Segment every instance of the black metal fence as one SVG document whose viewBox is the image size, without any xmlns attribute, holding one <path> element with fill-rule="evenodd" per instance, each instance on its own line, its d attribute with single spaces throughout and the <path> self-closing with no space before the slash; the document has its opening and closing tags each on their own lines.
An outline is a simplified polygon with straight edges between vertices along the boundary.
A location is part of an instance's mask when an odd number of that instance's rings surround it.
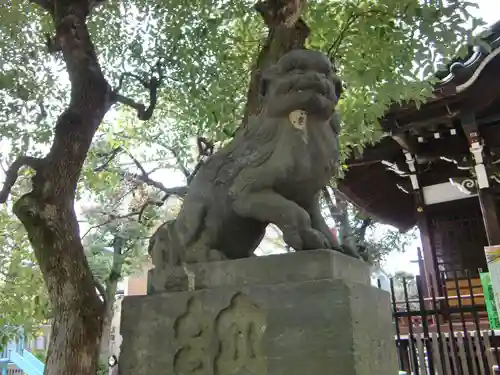
<svg viewBox="0 0 500 375">
<path fill-rule="evenodd" d="M 467 272 L 461 277 L 455 272 L 440 275 L 438 287 L 427 286 L 419 276 L 412 278 L 391 278 L 390 283 L 391 302 L 395 327 L 395 342 L 397 347 L 400 370 L 409 374 L 424 375 L 493 375 L 498 369 L 500 344 L 499 331 L 491 330 L 485 306 L 485 298 L 479 277 Z"/>
</svg>

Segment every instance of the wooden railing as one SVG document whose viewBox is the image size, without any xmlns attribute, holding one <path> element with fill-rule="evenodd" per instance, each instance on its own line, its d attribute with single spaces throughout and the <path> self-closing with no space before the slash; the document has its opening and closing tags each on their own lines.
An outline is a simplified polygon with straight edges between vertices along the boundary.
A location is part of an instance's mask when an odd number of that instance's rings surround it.
<svg viewBox="0 0 500 375">
<path fill-rule="evenodd" d="M 494 375 L 499 363 L 500 332 L 490 330 L 486 312 L 485 299 L 479 277 L 449 277 L 443 280 L 441 291 L 424 291 L 421 280 L 418 276 L 414 279 L 390 280 L 393 315 L 395 326 L 395 341 L 401 370 L 410 374 L 421 375 Z"/>
</svg>

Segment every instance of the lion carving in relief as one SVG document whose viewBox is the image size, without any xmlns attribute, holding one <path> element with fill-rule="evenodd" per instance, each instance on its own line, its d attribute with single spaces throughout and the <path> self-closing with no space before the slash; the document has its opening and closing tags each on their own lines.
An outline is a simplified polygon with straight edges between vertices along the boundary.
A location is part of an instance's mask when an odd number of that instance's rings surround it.
<svg viewBox="0 0 500 375">
<path fill-rule="evenodd" d="M 340 81 L 335 77 L 331 63 L 323 54 L 310 50 L 293 50 L 282 57 L 277 64 L 265 72 L 262 81 L 262 110 L 259 115 L 250 118 L 247 127 L 239 132 L 229 144 L 207 159 L 194 178 L 177 219 L 162 225 L 151 238 L 149 249 L 156 267 L 214 260 L 244 258 L 252 255 L 264 236 L 267 224 L 272 223 L 281 229 L 285 243 L 297 251 L 315 249 L 333 249 L 346 252 L 332 235 L 320 212 L 319 193 L 335 173 L 339 158 L 339 141 L 340 122 L 335 110 L 341 87 Z"/>
</svg>

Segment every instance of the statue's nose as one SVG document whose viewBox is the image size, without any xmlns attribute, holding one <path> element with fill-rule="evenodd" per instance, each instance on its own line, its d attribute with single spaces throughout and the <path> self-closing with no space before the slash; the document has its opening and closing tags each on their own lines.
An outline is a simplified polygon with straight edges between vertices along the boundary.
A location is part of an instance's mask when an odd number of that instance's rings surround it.
<svg viewBox="0 0 500 375">
<path fill-rule="evenodd" d="M 332 99 L 336 97 L 335 87 L 331 79 L 329 79 L 325 74 L 317 72 L 310 72 L 306 74 L 306 79 L 315 84 L 320 90 L 324 95 Z"/>
</svg>

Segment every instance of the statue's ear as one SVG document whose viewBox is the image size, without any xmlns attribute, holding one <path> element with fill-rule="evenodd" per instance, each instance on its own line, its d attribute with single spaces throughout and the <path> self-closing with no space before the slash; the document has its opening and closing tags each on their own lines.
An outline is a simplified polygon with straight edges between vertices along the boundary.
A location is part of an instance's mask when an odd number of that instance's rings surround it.
<svg viewBox="0 0 500 375">
<path fill-rule="evenodd" d="M 335 88 L 335 93 L 337 98 L 337 102 L 339 100 L 344 90 L 343 84 L 340 78 L 336 75 L 333 76 L 333 81 Z"/>
</svg>

